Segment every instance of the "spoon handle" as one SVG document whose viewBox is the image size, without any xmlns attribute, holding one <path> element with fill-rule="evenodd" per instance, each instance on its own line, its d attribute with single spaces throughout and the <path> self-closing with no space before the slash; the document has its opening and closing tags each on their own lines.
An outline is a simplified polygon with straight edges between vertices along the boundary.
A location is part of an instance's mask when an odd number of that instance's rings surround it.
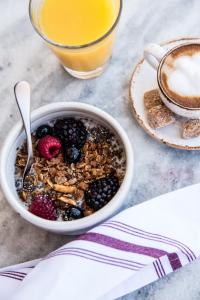
<svg viewBox="0 0 200 300">
<path fill-rule="evenodd" d="M 28 156 L 29 158 L 33 156 L 32 142 L 31 135 L 30 115 L 30 86 L 28 82 L 24 81 L 20 81 L 15 85 L 14 89 L 16 101 L 21 115 L 25 130 L 27 137 L 27 144 Z"/>
</svg>

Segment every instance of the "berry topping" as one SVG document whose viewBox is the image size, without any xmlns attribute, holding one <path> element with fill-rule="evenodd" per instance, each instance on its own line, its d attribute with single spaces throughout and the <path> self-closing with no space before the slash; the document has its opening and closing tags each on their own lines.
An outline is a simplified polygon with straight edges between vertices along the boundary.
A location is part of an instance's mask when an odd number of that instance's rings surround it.
<svg viewBox="0 0 200 300">
<path fill-rule="evenodd" d="M 85 126 L 82 121 L 74 119 L 75 118 L 66 118 L 68 119 L 63 119 L 57 120 L 57 121 L 54 126 L 54 136 L 58 137 L 62 141 L 64 145 L 69 147 L 73 145 L 80 149 L 81 148 L 83 147 L 86 141 L 87 137 L 87 131 Z"/>
<path fill-rule="evenodd" d="M 39 140 L 38 146 L 38 150 L 41 156 L 47 159 L 51 159 L 58 155 L 62 147 L 60 140 L 58 138 L 47 135 Z"/>
<path fill-rule="evenodd" d="M 75 220 L 85 217 L 84 216 L 82 209 L 78 207 L 74 206 L 70 206 L 67 210 L 66 208 L 65 214 L 63 215 L 63 219 L 64 221 Z"/>
<path fill-rule="evenodd" d="M 33 195 L 32 202 L 30 205 L 28 210 L 33 214 L 44 219 L 50 220 L 54 221 L 57 220 L 57 216 L 55 207 L 54 207 L 53 203 L 48 194 L 39 194 L 34 196 Z"/>
<path fill-rule="evenodd" d="M 78 149 L 74 146 L 67 148 L 63 151 L 65 151 L 64 154 L 64 160 L 69 163 L 75 163 L 79 162 L 79 161 L 81 157 L 81 150 Z"/>
<path fill-rule="evenodd" d="M 36 131 L 36 136 L 39 140 L 40 139 L 45 136 L 53 134 L 52 133 L 52 128 L 50 126 L 46 125 L 41 125 Z"/>
<path fill-rule="evenodd" d="M 113 175 L 109 175 L 109 176 L 96 180 L 95 180 L 89 184 L 89 188 L 88 189 L 85 193 L 85 198 L 87 205 L 96 211 L 100 209 L 106 205 L 113 197 L 117 192 L 119 188 L 119 182 L 117 177 Z"/>
</svg>

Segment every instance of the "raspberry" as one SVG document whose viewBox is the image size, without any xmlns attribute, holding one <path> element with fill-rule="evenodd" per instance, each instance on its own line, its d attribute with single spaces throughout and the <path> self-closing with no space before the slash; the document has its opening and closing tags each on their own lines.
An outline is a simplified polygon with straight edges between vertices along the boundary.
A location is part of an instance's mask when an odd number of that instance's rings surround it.
<svg viewBox="0 0 200 300">
<path fill-rule="evenodd" d="M 30 205 L 28 210 L 33 214 L 44 219 L 50 220 L 54 221 L 57 220 L 57 216 L 55 207 L 54 207 L 53 203 L 48 194 L 39 194 L 34 196 L 33 195 L 32 202 Z"/>
<path fill-rule="evenodd" d="M 88 206 L 89 206 L 96 211 L 100 209 L 106 205 L 114 196 L 117 192 L 119 188 L 119 182 L 117 177 L 113 175 L 109 175 L 109 176 L 96 180 L 92 181 L 89 185 L 88 189 L 85 193 L 85 199 Z"/>
<path fill-rule="evenodd" d="M 58 138 L 47 135 L 39 140 L 38 146 L 38 150 L 42 157 L 46 158 L 47 159 L 51 159 L 58 155 L 62 147 L 60 140 Z"/>
</svg>

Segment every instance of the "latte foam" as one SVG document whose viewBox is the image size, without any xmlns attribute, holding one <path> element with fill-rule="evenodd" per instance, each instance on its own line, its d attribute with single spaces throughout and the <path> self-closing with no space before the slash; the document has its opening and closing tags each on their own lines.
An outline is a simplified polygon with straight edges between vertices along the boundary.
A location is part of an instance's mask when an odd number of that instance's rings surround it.
<svg viewBox="0 0 200 300">
<path fill-rule="evenodd" d="M 200 107 L 200 45 L 194 45 L 186 45 L 176 49 L 168 55 L 163 64 L 161 68 L 161 84 L 167 96 L 172 99 L 179 104 L 189 108 L 193 108 Z"/>
</svg>

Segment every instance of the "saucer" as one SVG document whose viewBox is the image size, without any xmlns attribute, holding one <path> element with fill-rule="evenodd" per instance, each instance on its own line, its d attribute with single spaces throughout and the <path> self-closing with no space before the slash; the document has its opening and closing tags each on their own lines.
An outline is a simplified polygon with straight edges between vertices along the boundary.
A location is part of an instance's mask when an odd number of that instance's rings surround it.
<svg viewBox="0 0 200 300">
<path fill-rule="evenodd" d="M 148 122 L 144 105 L 143 97 L 145 92 L 158 88 L 156 72 L 143 58 L 136 66 L 133 73 L 130 85 L 130 100 L 133 114 L 139 125 L 153 138 L 162 143 L 174 148 L 188 150 L 200 150 L 200 137 L 193 138 L 185 140 L 181 136 L 181 123 L 187 119 L 177 116 L 177 120 L 176 123 L 157 130 L 151 128 Z M 200 38 L 188 37 L 169 41 L 162 44 L 163 47 L 168 50 L 183 43 L 200 42 Z"/>
</svg>

